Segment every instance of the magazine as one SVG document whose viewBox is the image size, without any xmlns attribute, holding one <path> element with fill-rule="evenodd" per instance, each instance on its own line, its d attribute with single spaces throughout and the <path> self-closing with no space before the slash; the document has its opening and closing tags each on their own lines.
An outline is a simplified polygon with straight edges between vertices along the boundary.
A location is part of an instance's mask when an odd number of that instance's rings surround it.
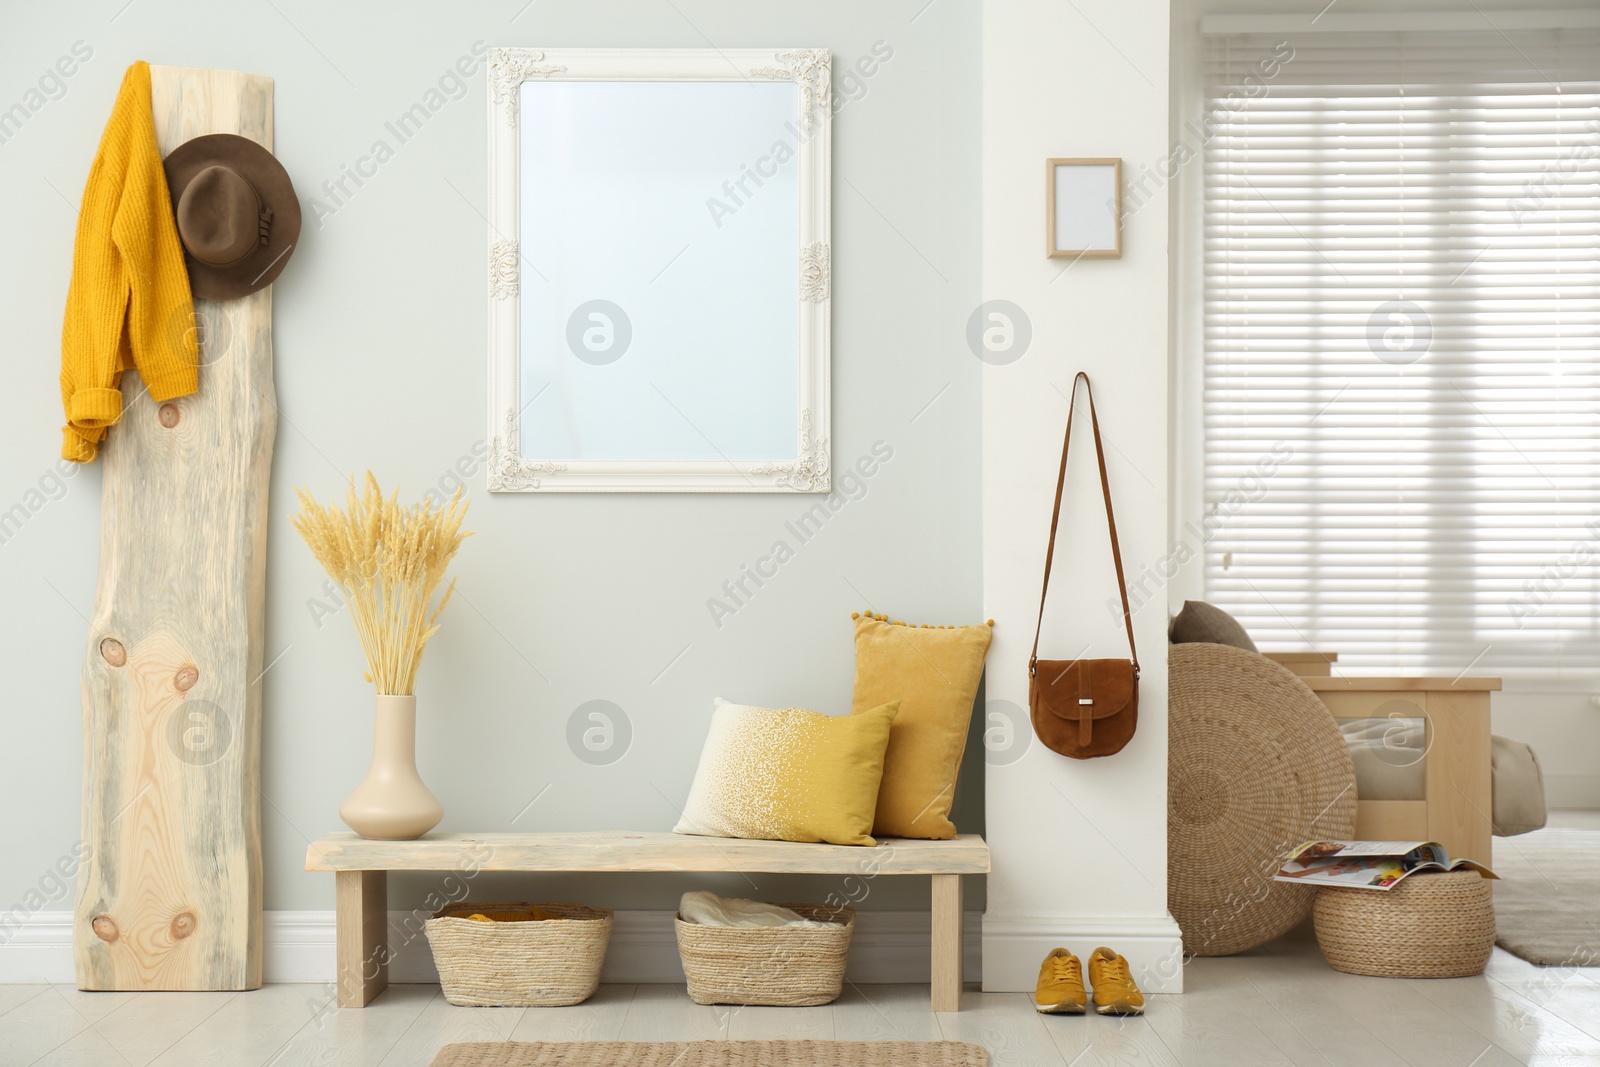
<svg viewBox="0 0 1600 1067">
<path fill-rule="evenodd" d="M 1416 871 L 1453 871 L 1471 868 L 1487 879 L 1499 877 L 1482 864 L 1467 858 L 1450 859 L 1443 846 L 1436 842 L 1376 841 L 1337 842 L 1313 841 L 1299 845 L 1290 854 L 1273 880 L 1319 885 L 1349 886 L 1386 891 Z"/>
</svg>

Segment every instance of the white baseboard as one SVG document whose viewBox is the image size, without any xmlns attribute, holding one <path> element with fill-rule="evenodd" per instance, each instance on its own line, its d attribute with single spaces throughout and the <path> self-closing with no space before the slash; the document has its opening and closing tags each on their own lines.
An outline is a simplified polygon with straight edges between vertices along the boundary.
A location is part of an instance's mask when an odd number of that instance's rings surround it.
<svg viewBox="0 0 1600 1067">
<path fill-rule="evenodd" d="M 70 983 L 76 981 L 72 937 L 74 913 L 70 911 L 40 911 L 22 920 L 19 927 L 10 918 L 7 925 L 0 928 L 0 983 Z"/>
<path fill-rule="evenodd" d="M 861 984 L 927 983 L 930 971 L 930 920 L 927 912 L 867 912 L 859 912 L 846 976 Z M 270 983 L 325 983 L 333 980 L 335 964 L 335 923 L 332 911 L 267 911 L 264 916 L 263 980 Z M 606 982 L 683 983 L 670 911 L 618 911 L 602 978 Z M 73 913 L 68 911 L 37 912 L 0 943 L 0 983 L 75 982 L 72 940 Z M 410 912 L 390 912 L 390 936 L 393 955 L 389 980 L 399 983 L 432 983 L 438 979 L 418 915 Z M 977 982 L 981 973 L 981 913 L 970 912 L 965 915 L 965 980 Z"/>
<path fill-rule="evenodd" d="M 1182 993 L 1182 932 L 1170 915 L 1158 917 L 1122 917 L 1080 918 L 984 916 L 982 927 L 982 987 L 985 991 L 1030 992 L 1035 988 L 1042 959 L 1053 947 L 1066 947 L 1084 959 L 1097 947 L 1106 946 L 1125 956 L 1142 991 L 1149 993 Z"/>
</svg>

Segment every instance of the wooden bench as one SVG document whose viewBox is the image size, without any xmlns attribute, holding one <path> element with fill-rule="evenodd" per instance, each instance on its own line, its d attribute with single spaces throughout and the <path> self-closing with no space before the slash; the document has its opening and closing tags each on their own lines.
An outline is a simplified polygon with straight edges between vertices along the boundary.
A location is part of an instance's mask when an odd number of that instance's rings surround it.
<svg viewBox="0 0 1600 1067">
<path fill-rule="evenodd" d="M 306 870 L 336 872 L 337 995 L 340 1007 L 363 1007 L 386 987 L 390 953 L 387 924 L 387 871 L 458 871 L 470 877 L 479 871 L 592 872 L 796 873 L 866 877 L 915 875 L 930 876 L 932 935 L 931 1006 L 934 1011 L 959 1011 L 962 980 L 962 875 L 990 872 L 990 849 L 979 835 L 959 835 L 948 842 L 883 838 L 876 847 L 867 847 L 713 838 L 654 832 L 431 834 L 413 841 L 374 841 L 347 832 L 326 835 L 308 847 Z"/>
</svg>

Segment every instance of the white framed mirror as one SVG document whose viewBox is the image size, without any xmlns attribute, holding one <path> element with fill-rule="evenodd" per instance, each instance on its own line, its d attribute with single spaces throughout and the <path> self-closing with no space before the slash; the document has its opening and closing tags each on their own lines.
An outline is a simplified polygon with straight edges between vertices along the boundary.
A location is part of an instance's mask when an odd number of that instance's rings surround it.
<svg viewBox="0 0 1600 1067">
<path fill-rule="evenodd" d="M 830 489 L 829 330 L 830 304 L 830 55 L 822 49 L 495 49 L 490 50 L 489 218 L 490 490 L 498 492 L 627 491 L 825 492 Z"/>
</svg>

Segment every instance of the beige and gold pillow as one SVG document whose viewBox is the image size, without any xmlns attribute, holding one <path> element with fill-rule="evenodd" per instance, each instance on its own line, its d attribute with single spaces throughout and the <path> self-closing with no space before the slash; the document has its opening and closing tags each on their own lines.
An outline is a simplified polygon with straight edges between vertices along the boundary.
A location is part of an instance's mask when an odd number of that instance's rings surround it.
<svg viewBox="0 0 1600 1067">
<path fill-rule="evenodd" d="M 873 826 L 876 835 L 947 840 L 957 831 L 948 817 L 967 737 L 971 715 L 991 638 L 991 624 L 960 626 L 913 625 L 889 620 L 886 615 L 855 615 L 856 672 L 852 708 L 858 713 L 893 699 L 901 707 L 891 730 Z"/>
<path fill-rule="evenodd" d="M 899 706 L 893 700 L 859 714 L 830 716 L 802 708 L 781 709 L 740 705 L 717 698 L 710 728 L 689 797 L 675 832 L 707 836 L 866 845 L 875 845 L 871 830 L 891 725 Z"/>
</svg>

